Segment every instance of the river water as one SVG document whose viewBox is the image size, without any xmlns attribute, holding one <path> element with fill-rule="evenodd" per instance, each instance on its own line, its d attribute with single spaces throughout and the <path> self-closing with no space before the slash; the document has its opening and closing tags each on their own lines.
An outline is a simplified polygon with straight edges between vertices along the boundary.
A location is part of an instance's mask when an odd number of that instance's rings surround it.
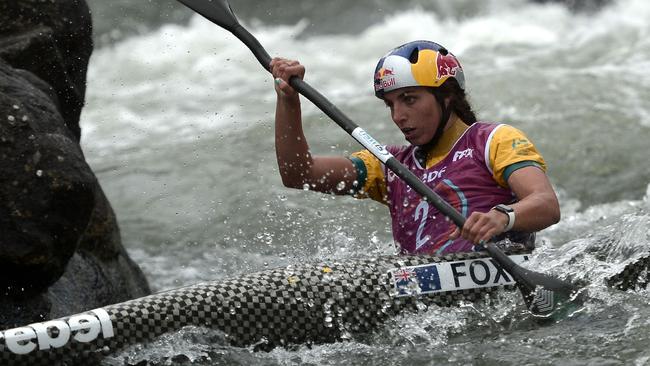
<svg viewBox="0 0 650 366">
<path fill-rule="evenodd" d="M 272 54 L 298 59 L 308 67 L 306 80 L 382 143 L 404 143 L 382 102 L 373 97 L 372 78 L 376 60 L 394 46 L 416 39 L 432 39 L 448 47 L 463 62 L 470 98 L 480 118 L 511 124 L 526 131 L 548 161 L 550 178 L 560 197 L 562 222 L 538 234 L 538 249 L 529 268 L 572 280 L 588 281 L 591 298 L 581 314 L 551 325 L 532 323 L 516 295 L 487 306 L 440 309 L 400 316 L 374 332 L 345 342 L 260 353 L 224 345 L 214 331 L 188 327 L 149 344 L 137 345 L 103 361 L 107 366 L 127 363 L 221 365 L 403 365 L 650 365 L 650 295 L 647 290 L 623 292 L 606 287 L 602 280 L 650 251 L 650 162 L 647 148 L 650 130 L 650 4 L 643 0 L 618 0 L 600 9 L 571 10 L 560 4 L 542 5 L 521 0 L 447 1 L 235 1 L 231 4 L 243 23 Z M 125 247 L 145 272 L 155 292 L 204 281 L 219 280 L 269 268 L 318 260 L 355 258 L 394 253 L 387 209 L 377 203 L 283 188 L 274 158 L 273 121 L 275 95 L 271 78 L 236 37 L 173 2 L 90 1 L 94 14 L 97 45 L 89 69 L 87 103 L 82 116 L 82 146 L 117 214 Z M 304 100 L 304 126 L 313 151 L 318 154 L 349 154 L 361 147 L 317 109 Z"/>
</svg>

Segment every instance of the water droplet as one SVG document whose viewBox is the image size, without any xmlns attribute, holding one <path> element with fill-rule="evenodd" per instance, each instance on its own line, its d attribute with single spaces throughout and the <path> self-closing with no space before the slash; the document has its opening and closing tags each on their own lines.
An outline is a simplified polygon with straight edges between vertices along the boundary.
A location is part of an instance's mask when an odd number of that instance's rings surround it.
<svg viewBox="0 0 650 366">
<path fill-rule="evenodd" d="M 308 183 L 304 183 L 302 188 L 306 191 L 310 189 L 310 185 Z"/>
<path fill-rule="evenodd" d="M 345 187 L 345 183 L 344 181 L 340 181 L 337 185 L 337 190 L 342 191 Z"/>
<path fill-rule="evenodd" d="M 43 173 L 43 171 L 39 169 L 39 170 L 36 171 L 36 175 L 39 177 L 42 177 Z"/>
<path fill-rule="evenodd" d="M 281 195 L 277 197 L 279 198 L 278 199 L 281 201 L 287 201 L 287 196 L 285 195 Z"/>
<path fill-rule="evenodd" d="M 12 115 L 8 115 L 7 117 L 8 121 L 12 122 L 15 121 L 15 117 Z"/>
</svg>

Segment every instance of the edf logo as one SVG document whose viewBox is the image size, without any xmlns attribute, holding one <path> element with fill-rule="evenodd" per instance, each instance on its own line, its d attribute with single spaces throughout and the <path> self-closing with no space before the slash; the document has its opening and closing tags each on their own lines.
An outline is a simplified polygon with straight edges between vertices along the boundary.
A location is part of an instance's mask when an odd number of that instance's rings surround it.
<svg viewBox="0 0 650 366">
<path fill-rule="evenodd" d="M 422 179 L 423 182 L 428 183 L 429 183 L 437 179 L 442 178 L 442 177 L 446 170 L 446 166 L 439 170 L 435 170 L 430 172 L 424 172 Z"/>
<path fill-rule="evenodd" d="M 454 162 L 463 158 L 468 157 L 472 158 L 473 149 L 471 148 L 469 148 L 463 151 L 459 151 L 455 152 L 454 156 L 452 161 Z"/>
</svg>

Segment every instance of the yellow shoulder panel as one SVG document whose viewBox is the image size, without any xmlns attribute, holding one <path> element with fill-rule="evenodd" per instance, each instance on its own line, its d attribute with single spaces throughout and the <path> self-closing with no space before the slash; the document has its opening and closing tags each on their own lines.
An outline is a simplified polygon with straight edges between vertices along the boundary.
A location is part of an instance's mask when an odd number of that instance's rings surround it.
<svg viewBox="0 0 650 366">
<path fill-rule="evenodd" d="M 546 164 L 543 158 L 534 145 L 523 132 L 509 125 L 499 125 L 494 133 L 489 143 L 489 166 L 492 171 L 494 179 L 503 187 L 508 187 L 507 180 L 511 173 L 518 167 L 530 165 L 534 165 L 546 172 Z"/>
</svg>

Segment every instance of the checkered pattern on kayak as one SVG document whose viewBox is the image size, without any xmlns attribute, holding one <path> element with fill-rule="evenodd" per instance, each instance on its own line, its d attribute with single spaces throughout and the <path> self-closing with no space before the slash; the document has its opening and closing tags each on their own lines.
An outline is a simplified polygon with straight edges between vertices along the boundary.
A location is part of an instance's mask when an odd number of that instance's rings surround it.
<svg viewBox="0 0 650 366">
<path fill-rule="evenodd" d="M 607 281 L 608 286 L 616 288 L 620 290 L 626 291 L 630 289 L 645 288 L 650 284 L 650 256 L 646 256 L 632 262 L 625 266 L 623 270 L 614 276 L 610 277 Z"/>
<path fill-rule="evenodd" d="M 265 271 L 227 280 L 199 284 L 156 294 L 102 308 L 110 315 L 115 336 L 105 339 L 101 337 L 86 344 L 72 340 L 62 347 L 35 351 L 23 356 L 15 355 L 6 349 L 4 343 L 0 343 L 0 365 L 20 364 L 39 365 L 59 364 L 65 361 L 100 357 L 129 345 L 146 342 L 163 333 L 176 330 L 188 325 L 205 326 L 222 331 L 233 346 L 254 346 L 259 349 L 269 349 L 273 347 L 294 344 L 334 342 L 341 339 L 342 334 L 364 332 L 372 329 L 390 317 L 404 311 L 418 311 L 418 305 L 452 306 L 462 301 L 477 301 L 503 287 L 493 287 L 400 297 L 396 297 L 391 271 L 397 268 L 447 261 L 455 261 L 487 257 L 485 253 L 454 253 L 443 257 L 427 256 L 392 256 L 370 259 L 310 264 Z M 523 254 L 523 250 L 509 252 L 509 254 Z M 511 289 L 515 286 L 504 286 Z"/>
</svg>

